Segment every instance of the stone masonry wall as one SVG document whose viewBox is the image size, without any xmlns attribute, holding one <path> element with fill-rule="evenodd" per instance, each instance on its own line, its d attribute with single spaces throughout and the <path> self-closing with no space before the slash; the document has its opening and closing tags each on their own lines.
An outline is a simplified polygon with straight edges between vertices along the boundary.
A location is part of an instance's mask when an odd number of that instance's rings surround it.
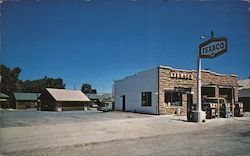
<svg viewBox="0 0 250 156">
<path fill-rule="evenodd" d="M 193 102 L 196 103 L 197 92 L 196 77 L 196 71 L 192 70 L 181 70 L 173 69 L 166 67 L 160 67 L 158 68 L 159 76 L 159 113 L 162 114 L 172 114 L 176 113 L 178 109 L 181 109 L 181 114 L 186 114 L 187 110 L 187 94 L 182 94 L 182 107 L 166 106 L 165 105 L 164 98 L 165 90 L 177 88 L 191 88 L 191 90 L 193 94 Z M 211 86 L 215 87 L 215 90 L 216 96 L 219 96 L 219 87 L 232 88 L 233 86 L 235 93 L 235 100 L 237 103 L 238 99 L 237 78 L 237 76 L 225 75 L 221 75 L 208 71 L 202 71 L 201 77 L 202 79 L 201 85 L 204 86 Z M 170 76 L 171 72 L 181 73 L 186 74 L 192 74 L 193 76 L 192 80 L 188 79 L 172 78 Z"/>
</svg>

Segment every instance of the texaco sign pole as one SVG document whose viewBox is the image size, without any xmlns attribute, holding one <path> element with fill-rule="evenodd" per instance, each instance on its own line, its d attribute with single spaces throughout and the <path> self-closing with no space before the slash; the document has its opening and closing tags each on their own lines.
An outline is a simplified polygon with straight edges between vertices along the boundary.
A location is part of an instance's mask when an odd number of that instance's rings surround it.
<svg viewBox="0 0 250 156">
<path fill-rule="evenodd" d="M 196 110 L 199 112 L 201 112 L 201 59 L 198 54 L 197 65 L 197 99 Z M 198 121 L 200 121 L 200 116 L 198 116 Z"/>
<path fill-rule="evenodd" d="M 226 52 L 227 50 L 227 40 L 225 37 L 215 38 L 214 37 L 213 32 L 211 32 L 211 39 L 208 40 L 204 42 L 199 45 L 199 51 L 197 59 L 197 94 L 196 109 L 197 117 L 196 122 L 201 122 L 201 106 L 202 102 L 201 97 L 201 58 L 213 58 L 222 54 Z"/>
</svg>

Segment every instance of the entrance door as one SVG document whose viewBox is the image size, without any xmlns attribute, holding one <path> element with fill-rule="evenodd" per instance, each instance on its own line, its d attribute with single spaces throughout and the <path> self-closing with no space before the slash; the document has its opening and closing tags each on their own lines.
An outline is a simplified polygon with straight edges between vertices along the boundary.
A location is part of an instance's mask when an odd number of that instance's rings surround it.
<svg viewBox="0 0 250 156">
<path fill-rule="evenodd" d="M 194 109 L 193 107 L 192 109 L 193 105 L 193 94 L 187 94 L 187 111 L 190 111 Z"/>
<path fill-rule="evenodd" d="M 123 95 L 122 98 L 122 111 L 125 111 L 126 106 L 125 108 L 125 101 L 126 103 L 125 99 L 125 95 Z"/>
<path fill-rule="evenodd" d="M 193 98 L 193 94 L 187 93 L 187 117 L 188 121 L 192 121 L 190 120 L 194 117 L 192 117 L 192 113 L 191 113 L 193 109 L 194 111 Z"/>
</svg>

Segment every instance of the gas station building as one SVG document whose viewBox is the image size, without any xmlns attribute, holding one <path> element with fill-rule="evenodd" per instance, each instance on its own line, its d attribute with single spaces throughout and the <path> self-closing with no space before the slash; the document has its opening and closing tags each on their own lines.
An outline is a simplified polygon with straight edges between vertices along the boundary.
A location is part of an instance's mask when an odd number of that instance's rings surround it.
<svg viewBox="0 0 250 156">
<path fill-rule="evenodd" d="M 176 69 L 166 66 L 159 66 L 159 67 L 149 70 L 138 73 L 120 80 L 114 81 L 115 109 L 116 110 L 152 114 L 186 114 L 190 104 L 196 103 L 197 85 L 196 75 L 197 70 L 188 70 Z M 237 75 L 230 74 L 232 75 L 221 74 L 206 70 L 202 70 L 201 75 L 201 87 L 202 98 L 209 97 L 224 97 L 229 103 L 233 103 L 238 102 L 238 94 Z"/>
</svg>

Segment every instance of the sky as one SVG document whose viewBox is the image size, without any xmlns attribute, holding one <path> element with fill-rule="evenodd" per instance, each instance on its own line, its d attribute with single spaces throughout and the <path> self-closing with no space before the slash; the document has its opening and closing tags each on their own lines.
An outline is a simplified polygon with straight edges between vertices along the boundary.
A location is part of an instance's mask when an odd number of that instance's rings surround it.
<svg viewBox="0 0 250 156">
<path fill-rule="evenodd" d="M 8 0 L 1 3 L 1 31 L 2 37 L 1 42 L 0 63 L 13 68 L 19 66 L 22 70 L 19 78 L 23 80 L 32 80 L 42 78 L 45 76 L 56 78 L 63 78 L 65 84 L 67 89 L 80 89 L 82 83 L 88 83 L 99 92 L 111 92 L 114 79 L 115 81 L 138 72 L 154 68 L 160 65 L 164 65 L 180 69 L 196 69 L 198 49 L 199 44 L 209 39 L 211 30 L 214 32 L 214 37 L 226 37 L 228 41 L 228 51 L 224 54 L 213 59 L 202 59 L 202 69 L 208 69 L 219 73 L 230 74 L 237 74 L 241 80 L 249 77 L 250 67 L 250 29 L 249 4 L 245 1 L 179 1 L 157 0 L 103 0 L 105 1 L 95 0 Z M 206 35 L 208 38 L 201 39 L 199 35 Z"/>
</svg>

